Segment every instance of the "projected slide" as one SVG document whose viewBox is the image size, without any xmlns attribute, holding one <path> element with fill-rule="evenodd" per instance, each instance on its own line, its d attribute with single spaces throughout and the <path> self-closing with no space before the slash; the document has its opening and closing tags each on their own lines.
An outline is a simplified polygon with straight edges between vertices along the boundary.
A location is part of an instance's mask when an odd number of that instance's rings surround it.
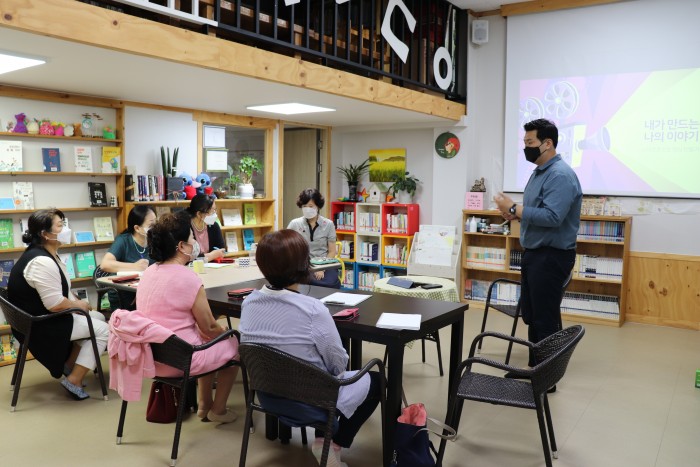
<svg viewBox="0 0 700 467">
<path fill-rule="evenodd" d="M 700 196 L 700 68 L 675 70 L 520 81 L 519 93 L 519 123 L 518 146 L 522 152 L 523 123 L 538 118 L 546 118 L 555 122 L 559 129 L 558 153 L 576 170 L 585 194 L 611 194 L 639 196 Z M 517 186 L 522 191 L 533 169 L 533 165 L 525 161 L 521 153 L 517 159 Z"/>
</svg>

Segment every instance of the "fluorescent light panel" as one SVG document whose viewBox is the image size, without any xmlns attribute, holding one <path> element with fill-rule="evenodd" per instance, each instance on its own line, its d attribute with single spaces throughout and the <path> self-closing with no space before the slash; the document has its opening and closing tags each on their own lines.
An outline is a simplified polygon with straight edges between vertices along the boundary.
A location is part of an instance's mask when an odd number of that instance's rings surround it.
<svg viewBox="0 0 700 467">
<path fill-rule="evenodd" d="M 0 74 L 8 73 L 14 71 L 47 63 L 46 61 L 40 59 L 23 57 L 0 51 Z"/>
<path fill-rule="evenodd" d="M 335 109 L 321 107 L 297 103 L 285 103 L 283 104 L 276 104 L 256 106 L 251 106 L 245 107 L 250 110 L 288 115 L 303 114 L 307 113 L 330 112 L 335 111 Z"/>
</svg>

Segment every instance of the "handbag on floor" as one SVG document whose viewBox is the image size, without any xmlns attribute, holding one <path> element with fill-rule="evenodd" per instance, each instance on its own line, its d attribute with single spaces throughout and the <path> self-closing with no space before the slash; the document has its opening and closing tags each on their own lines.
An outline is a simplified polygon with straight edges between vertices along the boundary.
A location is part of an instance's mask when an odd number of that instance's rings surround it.
<svg viewBox="0 0 700 467">
<path fill-rule="evenodd" d="M 176 388 L 158 381 L 153 381 L 151 388 L 147 408 L 146 418 L 148 422 L 157 423 L 171 423 L 176 421 L 177 415 L 177 407 L 180 395 L 180 390 Z"/>
<path fill-rule="evenodd" d="M 407 405 L 402 411 L 402 415 L 398 417 L 394 440 L 394 449 L 391 467 L 432 467 L 436 465 L 435 459 L 437 452 L 429 438 L 429 432 L 442 438 L 453 441 L 457 435 L 454 429 L 428 416 L 425 408 L 422 403 Z M 449 433 L 447 435 L 428 429 L 427 424 L 428 420 Z"/>
</svg>

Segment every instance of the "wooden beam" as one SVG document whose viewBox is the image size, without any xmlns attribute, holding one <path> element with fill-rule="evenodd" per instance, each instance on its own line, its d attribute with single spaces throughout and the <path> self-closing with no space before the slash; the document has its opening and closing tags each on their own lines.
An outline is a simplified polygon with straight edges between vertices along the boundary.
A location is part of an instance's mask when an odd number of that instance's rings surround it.
<svg viewBox="0 0 700 467">
<path fill-rule="evenodd" d="M 500 9 L 503 17 L 535 13 L 539 13 L 558 10 L 582 7 L 605 4 L 616 3 L 627 0 L 532 0 L 518 3 L 502 5 Z"/>
<path fill-rule="evenodd" d="M 70 0 L 3 0 L 0 9 L 0 25 L 23 31 L 133 54 L 185 64 L 307 89 L 458 121 L 466 112 L 466 105 L 425 93 L 395 86 L 391 84 L 237 43 Z"/>
</svg>

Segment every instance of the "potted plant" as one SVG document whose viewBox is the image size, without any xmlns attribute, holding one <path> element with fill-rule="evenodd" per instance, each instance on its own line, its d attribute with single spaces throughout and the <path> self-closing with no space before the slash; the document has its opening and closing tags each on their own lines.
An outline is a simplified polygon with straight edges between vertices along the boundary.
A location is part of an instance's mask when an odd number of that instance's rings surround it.
<svg viewBox="0 0 700 467">
<path fill-rule="evenodd" d="M 357 187 L 360 179 L 369 169 L 369 159 L 367 159 L 361 163 L 356 165 L 350 164 L 342 167 L 338 167 L 338 169 L 347 181 L 349 193 L 348 199 L 351 201 L 357 201 Z"/>
<path fill-rule="evenodd" d="M 237 192 L 238 184 L 241 183 L 241 179 L 240 175 L 234 173 L 233 167 L 227 166 L 228 177 L 219 179 L 220 181 L 218 190 L 215 191 L 215 195 L 220 199 L 227 198 L 237 198 Z"/>
<path fill-rule="evenodd" d="M 397 198 L 399 203 L 403 204 L 407 204 L 411 203 L 417 189 L 417 184 L 421 181 L 410 174 L 407 170 L 403 175 L 392 175 L 392 184 L 389 189 L 389 194 Z"/>
<path fill-rule="evenodd" d="M 243 156 L 240 160 L 239 164 L 240 182 L 239 192 L 242 199 L 253 199 L 254 195 L 254 188 L 252 184 L 252 177 L 258 172 L 262 170 L 262 164 L 255 158 L 251 156 Z"/>
</svg>

